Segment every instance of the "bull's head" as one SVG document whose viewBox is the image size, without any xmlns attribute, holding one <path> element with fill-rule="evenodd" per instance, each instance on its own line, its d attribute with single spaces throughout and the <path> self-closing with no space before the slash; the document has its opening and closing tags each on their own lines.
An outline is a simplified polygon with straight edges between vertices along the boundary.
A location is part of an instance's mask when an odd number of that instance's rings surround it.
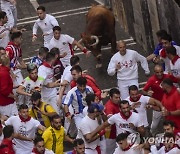
<svg viewBox="0 0 180 154">
<path fill-rule="evenodd" d="M 81 42 L 87 47 L 85 48 L 91 49 L 96 47 L 96 46 L 99 42 L 99 38 L 97 36 L 93 35 L 89 35 L 82 33 L 81 36 L 82 39 L 79 41 Z"/>
</svg>

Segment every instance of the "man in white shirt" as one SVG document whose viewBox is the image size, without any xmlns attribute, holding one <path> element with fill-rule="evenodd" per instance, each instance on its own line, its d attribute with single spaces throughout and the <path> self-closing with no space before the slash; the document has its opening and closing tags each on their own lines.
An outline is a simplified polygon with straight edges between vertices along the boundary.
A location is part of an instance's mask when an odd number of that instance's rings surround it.
<svg viewBox="0 0 180 154">
<path fill-rule="evenodd" d="M 135 110 L 138 114 L 140 118 L 140 122 L 141 120 L 143 124 L 146 129 L 146 132 L 148 136 L 150 132 L 149 131 L 149 127 L 148 129 L 149 124 L 147 118 L 147 116 L 146 107 L 150 107 L 159 111 L 160 111 L 162 107 L 163 109 L 163 107 L 160 101 L 157 100 L 148 96 L 146 96 L 139 94 L 139 91 L 137 86 L 135 85 L 133 85 L 129 87 L 129 94 L 130 96 L 125 99 L 129 102 L 130 106 L 131 104 L 131 109 Z"/>
<path fill-rule="evenodd" d="M 107 71 L 110 76 L 113 76 L 116 72 L 117 74 L 118 86 L 121 93 L 121 98 L 124 99 L 128 97 L 129 95 L 128 91 L 128 87 L 132 85 L 137 85 L 138 87 L 138 67 L 137 62 L 140 62 L 142 67 L 144 70 L 146 75 L 149 75 L 150 72 L 146 58 L 135 51 L 134 50 L 126 49 L 126 45 L 124 41 L 119 41 L 117 45 L 119 52 L 118 52 L 111 58 Z"/>
<path fill-rule="evenodd" d="M 0 11 L 0 47 L 6 48 L 10 40 L 9 34 L 10 34 L 11 27 L 7 24 L 8 18 L 7 20 L 6 12 L 2 11 Z"/>
<path fill-rule="evenodd" d="M 40 122 L 30 117 L 28 113 L 28 106 L 24 104 L 21 104 L 19 108 L 19 114 L 18 116 L 14 116 L 10 117 L 6 122 L 5 120 L 5 125 L 12 125 L 14 129 L 15 134 L 16 133 L 14 141 L 15 143 L 15 150 L 17 154 L 30 154 L 33 148 L 33 142 L 32 142 L 35 136 L 37 129 L 39 129 L 43 131 L 45 130 L 45 127 L 40 124 Z"/>
<path fill-rule="evenodd" d="M 77 56 L 72 56 L 70 59 L 70 66 L 67 66 L 64 70 L 63 75 L 61 77 L 61 84 L 62 84 L 59 90 L 58 106 L 60 107 L 62 104 L 62 100 L 64 98 L 62 97 L 66 95 L 69 90 L 70 92 L 71 86 L 70 88 L 70 83 L 73 79 L 72 74 L 71 76 L 71 71 L 70 71 L 72 67 L 72 66 L 79 65 L 80 58 Z"/>
<path fill-rule="evenodd" d="M 163 70 L 167 73 L 169 73 L 171 71 L 170 64 L 170 59 L 168 58 L 166 49 L 173 46 L 174 47 L 176 48 L 176 52 L 179 57 L 180 55 L 180 47 L 176 45 L 173 45 L 172 40 L 172 39 L 171 35 L 167 34 L 167 35 L 162 36 L 162 43 L 163 47 L 159 52 L 160 58 L 157 58 L 157 62 L 162 62 L 159 60 L 163 60 L 163 61 L 165 65 L 165 70 Z"/>
<path fill-rule="evenodd" d="M 122 133 L 118 135 L 116 139 L 116 141 L 118 145 L 118 147 L 116 148 L 114 153 L 112 154 L 143 154 L 143 150 L 141 149 L 134 148 L 135 146 L 135 144 L 129 143 L 128 142 L 127 137 L 128 139 L 128 134 L 126 133 Z"/>
<path fill-rule="evenodd" d="M 151 153 L 149 154 L 178 154 L 180 153 L 180 149 L 176 146 L 175 142 L 175 138 L 173 133 L 165 133 L 164 135 L 163 142 L 164 146 L 163 146 L 158 150 L 157 151 L 157 147 L 154 145 L 151 146 Z"/>
<path fill-rule="evenodd" d="M 166 49 L 167 57 L 169 58 L 170 62 L 170 68 L 171 72 L 174 77 L 180 78 L 180 58 L 178 54 L 177 53 L 177 49 L 173 46 L 168 47 Z"/>
<path fill-rule="evenodd" d="M 33 28 L 33 34 L 32 41 L 34 42 L 37 38 L 37 31 L 39 26 L 43 33 L 42 37 L 43 36 L 44 38 L 44 47 L 50 48 L 49 47 L 49 43 L 53 36 L 53 28 L 54 26 L 58 26 L 59 25 L 57 20 L 52 15 L 46 14 L 46 10 L 44 6 L 40 6 L 37 8 L 37 12 L 39 19 L 36 20 L 34 25 Z"/>
<path fill-rule="evenodd" d="M 128 101 L 126 100 L 122 100 L 120 103 L 119 108 L 120 106 L 120 112 L 111 116 L 108 120 L 98 127 L 93 133 L 93 135 L 107 127 L 114 124 L 116 125 L 116 136 L 121 133 L 125 132 L 130 133 L 134 133 L 138 132 L 139 133 L 143 136 L 145 135 L 144 127 L 142 121 L 139 120 L 140 118 L 138 114 L 130 111 L 130 106 Z"/>
<path fill-rule="evenodd" d="M 81 52 L 83 52 L 88 56 L 90 52 L 80 44 L 73 38 L 70 36 L 66 34 L 61 34 L 61 27 L 57 26 L 56 25 L 53 29 L 53 35 L 54 35 L 49 44 L 49 50 L 50 50 L 55 47 L 59 49 L 60 53 L 60 55 L 64 55 L 64 58 L 60 58 L 61 61 L 64 67 L 64 68 L 70 65 L 70 59 L 74 54 L 72 47 L 72 45 L 75 45 L 83 51 Z"/>
<path fill-rule="evenodd" d="M 59 80 L 55 81 L 54 80 L 54 74 L 53 65 L 56 59 L 54 54 L 53 54 L 49 52 L 46 57 L 46 59 L 43 63 L 38 69 L 38 76 L 43 77 L 44 79 L 44 81 L 41 92 L 42 98 L 43 101 L 51 105 L 56 111 L 58 114 L 57 97 L 57 91 L 56 87 L 59 87 L 60 85 Z"/>
<path fill-rule="evenodd" d="M 93 93 L 93 92 L 92 88 L 86 85 L 87 83 L 87 82 L 86 78 L 82 77 L 79 77 L 77 81 L 77 86 L 71 89 L 67 94 L 63 103 L 64 105 L 65 117 L 71 121 L 72 116 L 72 114 L 74 119 L 77 129 L 79 125 L 83 117 L 84 117 L 83 112 L 84 107 L 87 106 L 85 99 L 88 93 Z M 73 110 L 70 113 L 69 106 L 72 105 Z"/>
<path fill-rule="evenodd" d="M 17 21 L 17 13 L 16 4 L 16 0 L 1 0 L 1 10 L 5 12 L 6 12 L 8 20 L 8 22 L 11 28 L 14 27 L 16 27 Z"/>
<path fill-rule="evenodd" d="M 44 80 L 44 78 L 39 76 L 38 75 L 38 69 L 36 65 L 31 63 L 27 65 L 27 71 L 29 74 L 23 81 L 19 86 L 17 90 L 17 93 L 23 96 L 24 96 L 23 102 L 20 102 L 20 104 L 23 104 L 24 103 L 28 105 L 32 105 L 30 98 L 33 92 L 36 91 L 41 91 Z"/>
<path fill-rule="evenodd" d="M 51 150 L 46 149 L 44 144 L 44 140 L 41 136 L 37 136 L 34 140 L 34 147 L 31 154 L 53 154 L 55 153 Z"/>
<path fill-rule="evenodd" d="M 91 136 L 91 132 L 93 132 L 99 125 L 97 119 L 96 119 L 99 115 L 100 108 L 99 108 L 98 104 L 94 103 L 93 103 L 89 106 L 88 107 L 88 115 L 85 116 L 82 120 L 79 126 L 78 133 L 78 138 L 82 138 L 84 140 L 85 144 L 85 153 L 90 154 L 98 154 L 100 150 L 99 143 L 100 145 L 100 136 L 105 135 L 101 133 L 100 133 L 94 136 Z"/>
</svg>

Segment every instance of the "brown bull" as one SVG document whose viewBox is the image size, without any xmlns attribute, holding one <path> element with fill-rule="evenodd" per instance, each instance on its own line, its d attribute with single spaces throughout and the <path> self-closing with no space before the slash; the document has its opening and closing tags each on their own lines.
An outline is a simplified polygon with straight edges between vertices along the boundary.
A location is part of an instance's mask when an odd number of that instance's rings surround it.
<svg viewBox="0 0 180 154">
<path fill-rule="evenodd" d="M 100 67 L 102 66 L 101 59 L 101 46 L 104 46 L 109 44 L 107 43 L 111 43 L 111 49 L 112 53 L 115 53 L 116 51 L 116 44 L 115 25 L 115 19 L 113 14 L 110 10 L 103 6 L 99 5 L 95 6 L 93 6 L 88 12 L 86 16 L 86 24 L 85 31 L 86 32 L 82 33 L 82 38 L 81 42 L 84 44 L 87 49 L 89 49 L 96 58 L 97 59 L 97 63 L 96 67 Z"/>
</svg>

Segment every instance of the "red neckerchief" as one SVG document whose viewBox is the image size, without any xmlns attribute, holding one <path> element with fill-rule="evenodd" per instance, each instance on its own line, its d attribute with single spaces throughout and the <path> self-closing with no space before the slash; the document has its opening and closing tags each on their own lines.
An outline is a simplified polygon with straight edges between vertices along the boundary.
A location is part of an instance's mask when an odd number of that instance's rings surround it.
<svg viewBox="0 0 180 154">
<path fill-rule="evenodd" d="M 33 148 L 32 152 L 36 154 L 40 154 L 37 150 L 36 148 Z M 44 150 L 43 154 L 46 152 Z"/>
<path fill-rule="evenodd" d="M 180 58 L 177 54 L 171 61 L 173 65 L 174 65 L 176 61 Z"/>
<path fill-rule="evenodd" d="M 72 154 L 77 154 L 76 150 L 74 149 L 72 152 Z"/>
<path fill-rule="evenodd" d="M 178 146 L 175 145 L 175 143 L 171 149 L 166 149 L 166 146 L 165 149 L 166 154 L 167 153 L 174 148 Z"/>
<path fill-rule="evenodd" d="M 45 67 L 52 68 L 52 66 L 45 61 L 44 60 L 43 64 Z"/>
<path fill-rule="evenodd" d="M 139 101 L 140 97 L 141 99 L 141 94 L 139 94 L 137 100 L 135 101 L 130 97 L 130 101 L 132 102 L 136 102 Z"/>
<path fill-rule="evenodd" d="M 27 119 L 24 119 L 20 114 L 19 117 L 21 120 L 21 122 L 27 122 L 31 120 L 31 117 L 29 115 Z"/>
<path fill-rule="evenodd" d="M 122 151 L 128 151 L 131 147 L 133 145 L 129 144 L 128 147 L 127 146 L 124 150 L 123 148 Z"/>
<path fill-rule="evenodd" d="M 120 111 L 119 114 L 120 112 L 121 117 L 127 121 L 128 118 L 129 120 L 129 118 L 132 114 L 131 110 L 130 113 L 128 117 L 124 115 L 125 114 Z"/>
<path fill-rule="evenodd" d="M 164 58 L 166 58 L 166 53 L 165 49 L 162 49 L 160 53 L 160 56 Z"/>
<path fill-rule="evenodd" d="M 34 79 L 29 76 L 29 77 L 32 81 L 36 82 L 38 78 L 38 75 L 37 78 Z"/>
</svg>

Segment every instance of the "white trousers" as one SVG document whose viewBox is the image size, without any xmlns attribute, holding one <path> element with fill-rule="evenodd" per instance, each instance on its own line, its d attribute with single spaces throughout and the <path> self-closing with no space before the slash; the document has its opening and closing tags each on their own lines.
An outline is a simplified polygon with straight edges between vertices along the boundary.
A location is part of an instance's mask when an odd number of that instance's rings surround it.
<svg viewBox="0 0 180 154">
<path fill-rule="evenodd" d="M 97 150 L 96 149 L 92 150 L 94 149 L 85 149 L 85 154 L 98 154 Z"/>
<path fill-rule="evenodd" d="M 99 146 L 100 144 L 101 154 L 106 154 L 107 149 L 106 144 L 106 140 L 104 136 L 102 136 L 102 140 L 100 140 L 100 143 Z"/>
<path fill-rule="evenodd" d="M 11 116 L 18 115 L 18 111 L 16 103 L 14 102 L 15 103 L 4 106 L 0 106 L 0 114 L 5 115 L 10 117 Z"/>
<path fill-rule="evenodd" d="M 106 154 L 113 154 L 115 150 L 116 146 L 116 139 L 110 139 L 106 138 Z"/>
<path fill-rule="evenodd" d="M 129 95 L 129 89 L 128 88 L 132 85 L 137 85 L 135 86 L 139 87 L 138 80 L 139 79 L 134 79 L 130 80 L 118 80 L 118 87 L 121 94 L 121 98 L 122 100 L 127 98 Z"/>
<path fill-rule="evenodd" d="M 151 126 L 151 130 L 150 130 L 152 134 L 154 134 L 161 119 L 162 115 L 162 113 L 157 111 L 154 111 L 153 109 L 153 114 Z"/>
</svg>

